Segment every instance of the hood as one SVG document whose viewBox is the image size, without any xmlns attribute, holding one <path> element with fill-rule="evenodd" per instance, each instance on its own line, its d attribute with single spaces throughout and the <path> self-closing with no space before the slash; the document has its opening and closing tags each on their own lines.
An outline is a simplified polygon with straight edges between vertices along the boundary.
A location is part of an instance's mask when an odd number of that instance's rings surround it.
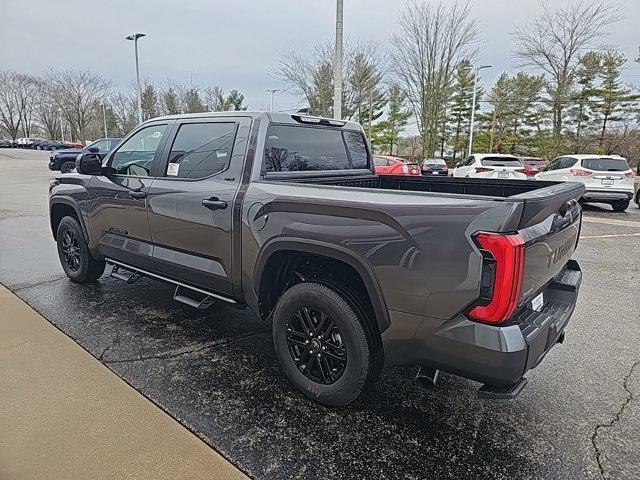
<svg viewBox="0 0 640 480">
<path fill-rule="evenodd" d="M 54 153 L 57 154 L 76 154 L 87 153 L 89 152 L 85 149 L 81 149 L 76 148 L 72 149 L 60 149 L 55 151 Z"/>
</svg>

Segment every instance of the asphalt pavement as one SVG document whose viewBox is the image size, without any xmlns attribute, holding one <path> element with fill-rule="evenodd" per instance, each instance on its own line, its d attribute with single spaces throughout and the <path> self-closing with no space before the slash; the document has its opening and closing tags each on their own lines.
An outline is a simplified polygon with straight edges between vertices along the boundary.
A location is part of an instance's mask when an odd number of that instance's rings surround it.
<svg viewBox="0 0 640 480">
<path fill-rule="evenodd" d="M 479 384 L 444 373 L 433 391 L 422 391 L 413 384 L 415 369 L 387 367 L 373 390 L 355 404 L 341 409 L 325 408 L 306 399 L 291 386 L 278 365 L 268 326 L 249 313 L 220 304 L 202 312 L 172 301 L 172 287 L 146 278 L 132 285 L 104 276 L 95 285 L 81 286 L 68 281 L 60 268 L 47 217 L 47 184 L 53 173 L 47 170 L 47 153 L 34 151 L 0 150 L 0 282 L 119 376 L 247 474 L 258 479 L 303 478 L 517 478 L 640 478 L 640 327 L 639 261 L 640 211 L 634 203 L 626 212 L 616 213 L 607 206 L 586 206 L 579 248 L 575 255 L 585 274 L 578 305 L 568 328 L 566 341 L 552 350 L 540 366 L 528 374 L 529 384 L 515 401 L 479 400 L 476 395 Z"/>
</svg>

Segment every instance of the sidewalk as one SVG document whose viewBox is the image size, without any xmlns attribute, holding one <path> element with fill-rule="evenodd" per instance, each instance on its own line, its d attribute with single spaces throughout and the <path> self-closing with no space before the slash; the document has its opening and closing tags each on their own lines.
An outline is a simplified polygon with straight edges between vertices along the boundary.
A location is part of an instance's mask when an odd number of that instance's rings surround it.
<svg viewBox="0 0 640 480">
<path fill-rule="evenodd" d="M 0 480 L 30 479 L 242 479 L 247 478 L 225 459 L 128 385 L 0 284 Z"/>
</svg>

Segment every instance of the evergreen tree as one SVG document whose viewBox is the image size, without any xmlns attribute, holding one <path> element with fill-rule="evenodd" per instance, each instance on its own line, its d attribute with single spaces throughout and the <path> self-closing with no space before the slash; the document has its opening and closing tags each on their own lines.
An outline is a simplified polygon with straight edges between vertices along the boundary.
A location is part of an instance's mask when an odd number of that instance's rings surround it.
<svg viewBox="0 0 640 480">
<path fill-rule="evenodd" d="M 388 101 L 387 106 L 387 117 L 376 124 L 375 133 L 370 140 L 375 147 L 388 154 L 394 155 L 394 147 L 397 147 L 400 135 L 412 114 L 412 111 L 406 107 L 407 95 L 398 84 L 393 83 L 387 88 L 386 96 Z"/>
<path fill-rule="evenodd" d="M 593 116 L 590 107 L 591 100 L 595 92 L 594 85 L 597 76 L 602 66 L 602 55 L 598 52 L 591 51 L 582 56 L 575 76 L 576 85 L 570 97 L 570 106 L 568 110 L 568 117 L 570 130 L 573 130 L 573 150 L 576 154 L 582 149 L 582 145 L 592 126 L 593 120 Z"/>
<path fill-rule="evenodd" d="M 155 88 L 152 83 L 147 83 L 144 88 L 141 95 L 141 102 L 143 122 L 151 118 L 158 116 L 158 99 Z"/>
<path fill-rule="evenodd" d="M 163 94 L 163 101 L 166 114 L 170 115 L 179 114 L 181 113 L 180 99 L 176 91 L 173 87 L 169 86 Z"/>
<path fill-rule="evenodd" d="M 474 74 L 470 60 L 462 60 L 456 67 L 453 90 L 450 103 L 448 119 L 449 123 L 449 128 L 452 132 L 451 146 L 453 151 L 453 163 L 455 163 L 458 157 L 464 157 L 467 148 L 472 104 L 474 79 Z"/>
<path fill-rule="evenodd" d="M 199 92 L 196 87 L 190 87 L 185 91 L 184 98 L 184 113 L 197 113 L 206 111 L 206 108 L 202 102 L 200 98 Z"/>
<path fill-rule="evenodd" d="M 600 71 L 598 75 L 599 85 L 594 89 L 591 107 L 599 119 L 599 133 L 598 146 L 602 150 L 607 129 L 610 123 L 627 119 L 638 111 L 634 104 L 640 96 L 631 92 L 621 81 L 622 70 L 627 60 L 624 54 L 611 50 L 602 53 L 602 61 Z"/>
</svg>

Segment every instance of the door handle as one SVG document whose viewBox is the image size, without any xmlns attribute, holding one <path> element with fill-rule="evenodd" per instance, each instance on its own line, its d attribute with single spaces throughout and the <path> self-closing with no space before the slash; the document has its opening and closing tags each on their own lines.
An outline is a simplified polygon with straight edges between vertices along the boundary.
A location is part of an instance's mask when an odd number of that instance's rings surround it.
<svg viewBox="0 0 640 480">
<path fill-rule="evenodd" d="M 135 199 L 142 199 L 146 198 L 147 194 L 147 193 L 143 191 L 132 190 L 128 192 L 129 197 Z"/>
<path fill-rule="evenodd" d="M 227 202 L 219 199 L 218 197 L 210 197 L 212 198 L 202 200 L 202 206 L 211 210 L 215 210 L 228 208 L 227 207 Z"/>
</svg>

